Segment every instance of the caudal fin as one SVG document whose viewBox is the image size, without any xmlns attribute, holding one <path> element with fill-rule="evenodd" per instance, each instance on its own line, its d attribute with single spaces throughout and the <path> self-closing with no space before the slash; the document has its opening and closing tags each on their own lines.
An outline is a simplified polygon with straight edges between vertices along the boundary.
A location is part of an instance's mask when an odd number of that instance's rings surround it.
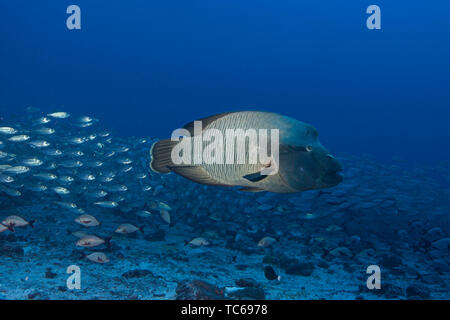
<svg viewBox="0 0 450 320">
<path fill-rule="evenodd" d="M 151 161 L 150 162 L 150 167 L 154 172 L 161 173 L 168 173 L 172 170 L 168 167 L 174 166 L 174 165 L 171 159 L 171 153 L 173 148 L 179 141 L 173 141 L 169 139 L 166 139 L 155 142 L 152 146 L 150 150 Z"/>
</svg>

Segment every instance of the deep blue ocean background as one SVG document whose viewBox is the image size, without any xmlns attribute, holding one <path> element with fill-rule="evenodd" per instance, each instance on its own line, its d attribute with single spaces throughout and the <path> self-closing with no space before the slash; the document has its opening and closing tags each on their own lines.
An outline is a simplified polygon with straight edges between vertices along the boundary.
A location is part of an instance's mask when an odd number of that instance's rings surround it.
<svg viewBox="0 0 450 320">
<path fill-rule="evenodd" d="M 192 120 L 220 112 L 247 109 L 275 111 L 312 124 L 319 130 L 321 141 L 333 152 L 368 153 L 389 161 L 393 156 L 406 160 L 432 163 L 449 159 L 450 135 L 448 128 L 450 100 L 450 26 L 448 1 L 228 1 L 34 1 L 17 1 L 0 2 L 0 109 L 2 116 L 28 106 L 94 116 L 120 136 L 135 136 L 168 137 L 173 130 Z M 71 4 L 80 5 L 82 15 L 81 30 L 67 30 L 66 25 L 66 7 Z M 373 3 L 381 7 L 382 30 L 366 29 L 366 8 Z"/>
</svg>

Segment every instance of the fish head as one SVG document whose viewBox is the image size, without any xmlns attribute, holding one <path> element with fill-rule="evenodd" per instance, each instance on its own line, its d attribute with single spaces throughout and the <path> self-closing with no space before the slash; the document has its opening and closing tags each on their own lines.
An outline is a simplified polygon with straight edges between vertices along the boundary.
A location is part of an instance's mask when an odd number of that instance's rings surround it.
<svg viewBox="0 0 450 320">
<path fill-rule="evenodd" d="M 343 179 L 339 172 L 343 169 L 337 159 L 333 156 L 321 145 L 319 141 L 310 141 L 307 144 L 299 146 L 293 146 L 285 150 L 280 149 L 280 160 L 279 173 L 282 178 L 289 186 L 297 191 L 302 191 L 314 189 L 330 188 L 339 184 Z"/>
</svg>

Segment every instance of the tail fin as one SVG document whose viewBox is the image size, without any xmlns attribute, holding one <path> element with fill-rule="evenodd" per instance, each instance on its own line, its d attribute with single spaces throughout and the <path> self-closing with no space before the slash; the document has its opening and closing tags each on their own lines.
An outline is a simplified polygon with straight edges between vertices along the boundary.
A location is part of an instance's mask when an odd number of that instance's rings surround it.
<svg viewBox="0 0 450 320">
<path fill-rule="evenodd" d="M 169 139 L 166 139 L 155 142 L 152 146 L 150 150 L 151 159 L 150 163 L 150 167 L 154 172 L 161 173 L 168 173 L 172 170 L 169 167 L 174 165 L 171 159 L 171 152 L 173 148 L 179 141 L 173 141 Z"/>
<path fill-rule="evenodd" d="M 36 220 L 31 220 L 27 222 L 29 223 L 27 224 L 29 224 L 31 228 L 34 228 L 34 222 L 35 224 Z"/>
<path fill-rule="evenodd" d="M 139 226 L 139 230 L 141 233 L 145 233 L 144 232 L 143 230 L 145 226 L 144 225 L 140 227 Z"/>
</svg>

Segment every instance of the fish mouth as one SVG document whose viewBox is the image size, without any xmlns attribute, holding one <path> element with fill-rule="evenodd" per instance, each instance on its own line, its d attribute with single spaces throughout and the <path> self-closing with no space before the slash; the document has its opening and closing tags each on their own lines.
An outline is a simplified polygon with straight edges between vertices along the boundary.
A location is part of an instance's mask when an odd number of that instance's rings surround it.
<svg viewBox="0 0 450 320">
<path fill-rule="evenodd" d="M 340 173 L 339 175 L 339 171 L 334 171 L 336 172 L 328 172 L 320 178 L 322 184 L 327 186 L 328 187 L 332 187 L 338 185 L 343 179 L 343 177 Z"/>
<path fill-rule="evenodd" d="M 318 180 L 318 185 L 328 187 L 333 187 L 339 184 L 343 180 L 343 176 L 339 173 L 342 171 L 342 167 L 338 161 L 333 157 L 327 153 L 325 163 L 321 162 L 322 166 L 323 174 Z"/>
</svg>

